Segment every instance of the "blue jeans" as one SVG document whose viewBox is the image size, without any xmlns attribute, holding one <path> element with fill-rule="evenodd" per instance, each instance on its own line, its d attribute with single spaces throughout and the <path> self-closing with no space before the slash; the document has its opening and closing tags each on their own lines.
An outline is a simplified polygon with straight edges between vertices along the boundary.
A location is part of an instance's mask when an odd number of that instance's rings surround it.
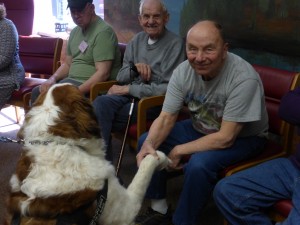
<svg viewBox="0 0 300 225">
<path fill-rule="evenodd" d="M 106 155 L 108 160 L 112 161 L 113 159 L 111 148 L 111 132 L 116 132 L 121 131 L 125 129 L 129 118 L 129 111 L 131 106 L 132 98 L 134 98 L 130 96 L 110 95 L 100 95 L 93 101 L 93 105 L 95 112 L 101 131 L 102 137 L 107 145 L 106 150 Z M 150 110 L 147 114 L 147 118 L 156 118 L 161 110 L 161 107 L 157 107 Z M 135 100 L 134 107 L 130 120 L 130 122 L 136 122 L 137 110 L 138 100 Z"/>
<path fill-rule="evenodd" d="M 173 223 L 176 225 L 192 225 L 196 224 L 199 213 L 203 209 L 210 197 L 213 189 L 216 183 L 219 179 L 219 173 L 225 168 L 237 162 L 253 156 L 260 152 L 265 142 L 265 138 L 253 137 L 248 137 L 246 138 L 239 138 L 235 141 L 234 145 L 229 148 L 220 150 L 212 150 L 194 153 L 188 162 L 184 167 L 184 182 L 182 191 L 178 203 L 177 207 L 173 215 Z M 174 127 L 162 145 L 158 149 L 167 154 L 172 150 L 174 146 L 192 141 L 202 137 L 203 135 L 195 130 L 192 126 L 191 120 L 185 120 L 176 123 Z M 166 197 L 167 171 L 159 171 L 154 174 L 146 194 L 146 197 L 152 199 L 161 199 Z M 144 133 L 139 140 L 138 150 L 140 148 L 148 133 Z"/>
<path fill-rule="evenodd" d="M 240 172 L 221 180 L 216 186 L 214 192 L 214 198 L 217 205 L 230 224 L 235 225 L 271 225 L 272 223 L 268 217 L 263 213 L 263 209 L 271 206 L 277 201 L 281 199 L 292 199 L 294 206 L 287 219 L 281 223 L 276 223 L 283 225 L 300 225 L 300 170 L 293 165 L 289 159 L 285 158 L 280 158 L 278 159 L 272 160 L 246 170 Z"/>
</svg>

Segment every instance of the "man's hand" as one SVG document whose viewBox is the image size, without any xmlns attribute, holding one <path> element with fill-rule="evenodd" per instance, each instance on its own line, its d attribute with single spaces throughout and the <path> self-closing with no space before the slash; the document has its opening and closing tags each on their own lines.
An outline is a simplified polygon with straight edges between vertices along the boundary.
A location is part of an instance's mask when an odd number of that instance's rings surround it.
<svg viewBox="0 0 300 225">
<path fill-rule="evenodd" d="M 56 83 L 55 79 L 51 78 L 48 79 L 48 80 L 41 84 L 39 88 L 40 94 L 41 94 L 48 91 L 49 88 Z"/>
<path fill-rule="evenodd" d="M 129 86 L 127 85 L 122 86 L 118 85 L 114 85 L 108 90 L 107 94 L 112 95 L 125 95 L 129 94 Z"/>
<path fill-rule="evenodd" d="M 135 65 L 139 73 L 143 80 L 147 82 L 150 81 L 151 75 L 151 70 L 150 66 L 144 63 L 139 63 L 135 64 Z"/>
<path fill-rule="evenodd" d="M 168 167 L 168 169 L 173 170 L 180 170 L 184 167 L 183 166 L 180 161 L 181 161 L 182 156 L 179 152 L 179 147 L 177 146 L 173 148 L 169 154 L 168 157 L 171 161 L 171 162 Z"/>
<path fill-rule="evenodd" d="M 137 155 L 136 157 L 137 161 L 137 165 L 139 166 L 142 160 L 149 154 L 153 155 L 154 157 L 158 159 L 159 158 L 157 154 L 155 149 L 153 148 L 152 143 L 148 140 L 146 139 L 144 142 L 142 147 L 140 151 Z"/>
</svg>

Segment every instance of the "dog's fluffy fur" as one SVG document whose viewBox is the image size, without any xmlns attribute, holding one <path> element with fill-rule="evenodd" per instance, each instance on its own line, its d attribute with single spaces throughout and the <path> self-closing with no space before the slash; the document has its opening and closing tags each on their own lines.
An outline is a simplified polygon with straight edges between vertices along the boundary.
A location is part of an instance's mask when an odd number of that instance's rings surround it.
<svg viewBox="0 0 300 225">
<path fill-rule="evenodd" d="M 32 108 L 26 115 L 24 123 L 19 132 L 19 136 L 25 140 L 23 153 L 18 162 L 16 170 L 10 180 L 11 191 L 8 201 L 8 219 L 14 214 L 20 214 L 22 219 L 21 224 L 40 224 L 48 225 L 56 223 L 56 215 L 70 213 L 85 205 L 85 212 L 89 219 L 94 214 L 96 194 L 103 188 L 106 179 L 108 179 L 108 187 L 107 200 L 102 214 L 99 220 L 100 225 L 131 225 L 140 208 L 147 187 L 155 170 L 165 168 L 168 163 L 167 157 L 158 150 L 159 160 L 149 155 L 142 162 L 133 180 L 127 189 L 120 185 L 115 173 L 115 169 L 105 158 L 104 145 L 93 109 L 88 99 L 82 96 L 77 88 L 69 84 L 56 84 L 50 88 L 47 93 L 40 95 Z"/>
</svg>

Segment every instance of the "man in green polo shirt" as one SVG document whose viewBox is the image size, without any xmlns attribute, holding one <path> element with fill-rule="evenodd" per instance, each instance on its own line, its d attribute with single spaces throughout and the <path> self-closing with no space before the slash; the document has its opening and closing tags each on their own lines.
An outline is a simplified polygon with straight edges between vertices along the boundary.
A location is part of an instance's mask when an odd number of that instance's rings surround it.
<svg viewBox="0 0 300 225">
<path fill-rule="evenodd" d="M 67 46 L 67 55 L 65 60 L 63 63 L 51 77 L 41 85 L 33 89 L 31 102 L 34 102 L 40 93 L 47 91 L 52 85 L 58 82 L 63 83 L 67 82 L 76 85 L 83 94 L 88 94 L 92 85 L 92 84 L 116 78 L 116 76 L 121 66 L 121 57 L 118 45 L 118 40 L 114 31 L 103 19 L 96 15 L 95 11 L 95 7 L 91 0 L 68 0 L 68 5 L 73 21 L 77 26 L 71 31 Z"/>
</svg>

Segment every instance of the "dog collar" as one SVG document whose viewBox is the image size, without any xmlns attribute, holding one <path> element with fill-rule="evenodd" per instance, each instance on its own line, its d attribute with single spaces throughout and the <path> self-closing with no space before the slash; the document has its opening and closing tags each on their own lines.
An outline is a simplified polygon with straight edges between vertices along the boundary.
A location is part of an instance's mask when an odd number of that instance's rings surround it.
<svg viewBox="0 0 300 225">
<path fill-rule="evenodd" d="M 9 142 L 21 144 L 24 144 L 24 140 L 22 139 L 16 140 L 8 137 L 2 136 L 0 136 L 0 142 Z"/>
<path fill-rule="evenodd" d="M 35 140 L 28 141 L 21 139 L 18 140 L 12 139 L 8 137 L 1 136 L 0 138 L 0 142 L 9 142 L 21 144 L 25 144 L 26 142 L 32 145 L 47 145 L 52 142 L 54 141 L 49 140 L 45 141 Z"/>
<path fill-rule="evenodd" d="M 35 140 L 31 140 L 33 141 L 28 141 L 28 143 L 30 143 L 32 145 L 47 145 L 52 142 L 54 141 L 49 140 L 45 141 Z"/>
</svg>

